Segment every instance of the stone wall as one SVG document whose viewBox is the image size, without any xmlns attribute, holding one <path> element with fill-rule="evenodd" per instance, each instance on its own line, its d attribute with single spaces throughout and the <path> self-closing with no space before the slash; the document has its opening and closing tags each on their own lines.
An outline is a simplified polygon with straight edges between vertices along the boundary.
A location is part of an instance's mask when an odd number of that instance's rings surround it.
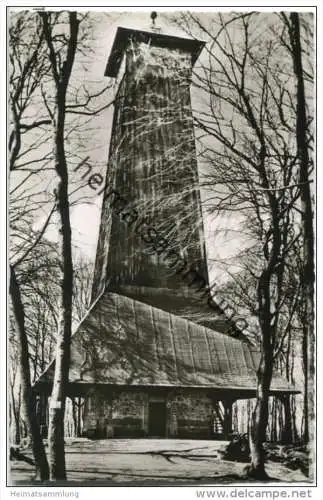
<svg viewBox="0 0 323 500">
<path fill-rule="evenodd" d="M 125 392 L 118 395 L 118 397 L 114 399 L 113 404 L 112 417 L 113 433 L 115 437 L 121 436 L 123 437 L 127 436 L 132 437 L 144 437 L 147 433 L 147 428 L 146 407 L 148 403 L 148 398 L 147 394 L 134 392 L 135 393 Z"/>
<path fill-rule="evenodd" d="M 181 438 L 224 439 L 224 428 L 219 422 L 218 413 L 215 409 L 210 398 L 201 391 L 192 391 L 178 390 L 170 391 L 167 395 L 156 391 L 144 392 L 132 391 L 125 391 L 113 394 L 106 391 L 91 389 L 85 398 L 77 398 L 76 403 L 80 404 L 80 412 L 79 416 L 77 406 L 73 408 L 73 400 L 67 397 L 65 419 L 65 437 L 72 437 L 82 436 L 94 438 L 132 437 L 136 438 L 153 436 L 151 425 L 149 421 L 149 404 L 155 402 L 164 403 L 166 416 L 163 436 L 167 438 Z M 277 398 L 269 397 L 269 420 L 266 432 L 266 437 L 268 441 L 278 442 L 283 441 L 296 442 L 299 437 L 295 423 L 295 415 L 291 414 L 291 435 L 286 436 L 286 417 L 283 403 Z M 232 424 L 231 428 L 233 432 L 247 433 L 250 427 L 252 412 L 255 405 L 255 399 L 234 401 L 232 409 Z M 37 402 L 37 410 L 38 420 L 43 438 L 47 437 L 48 421 L 48 401 L 45 397 Z M 219 401 L 220 414 L 224 412 L 223 404 Z M 291 402 L 293 413 L 295 403 Z"/>
<path fill-rule="evenodd" d="M 85 400 L 83 423 L 83 435 L 92 438 L 99 438 L 112 437 L 112 428 L 111 424 L 112 404 L 111 400 L 107 395 L 97 392 L 92 391 Z"/>
<path fill-rule="evenodd" d="M 181 390 L 170 392 L 167 396 L 137 392 L 125 391 L 113 396 L 98 392 L 92 391 L 88 396 L 85 403 L 84 416 L 83 435 L 95 438 L 124 437 L 145 437 L 150 435 L 149 408 L 149 402 L 164 402 L 166 407 L 165 432 L 165 437 L 192 438 L 205 438 L 212 437 L 212 401 L 204 394 L 198 391 L 187 393 Z"/>
<path fill-rule="evenodd" d="M 86 399 L 84 414 L 83 435 L 95 438 L 128 437 L 128 436 L 141 437 L 145 435 L 145 408 L 147 397 L 144 393 L 130 392 L 124 392 L 117 395 L 110 395 L 99 392 L 91 392 Z"/>
<path fill-rule="evenodd" d="M 177 437 L 184 438 L 197 437 L 204 438 L 211 437 L 212 425 L 212 401 L 204 394 L 198 391 L 194 392 L 186 393 L 182 391 L 176 391 L 168 397 L 168 408 L 169 422 L 168 429 L 170 437 Z"/>
</svg>

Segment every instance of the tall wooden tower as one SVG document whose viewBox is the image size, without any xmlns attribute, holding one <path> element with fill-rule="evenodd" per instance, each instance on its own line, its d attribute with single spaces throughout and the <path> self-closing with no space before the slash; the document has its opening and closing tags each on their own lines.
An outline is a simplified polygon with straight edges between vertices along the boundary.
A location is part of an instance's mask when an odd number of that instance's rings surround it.
<svg viewBox="0 0 323 500">
<path fill-rule="evenodd" d="M 93 288 L 93 300 L 97 297 L 104 288 L 142 300 L 167 309 L 175 297 L 183 297 L 190 293 L 187 277 L 189 269 L 194 269 L 207 281 L 207 271 L 204 242 L 190 92 L 192 69 L 204 45 L 201 41 L 162 33 L 159 29 L 152 26 L 150 31 L 118 28 L 104 75 L 118 79 L 119 84 L 116 96 L 105 191 L 103 202 Z"/>
<path fill-rule="evenodd" d="M 68 391 L 71 398 L 78 398 L 78 409 L 82 409 L 83 435 L 90 437 L 140 437 L 205 438 L 230 437 L 233 426 L 233 404 L 236 400 L 255 397 L 257 385 L 256 374 L 260 357 L 250 344 L 226 334 L 232 323 L 202 300 L 196 286 L 190 286 L 193 277 L 200 276 L 207 287 L 207 273 L 190 93 L 192 68 L 203 46 L 202 42 L 182 37 L 167 35 L 153 27 L 149 32 L 120 28 L 117 32 L 105 74 L 120 80 L 117 91 L 93 287 L 93 304 L 72 338 Z M 45 403 L 51 390 L 54 373 L 54 362 L 39 378 L 35 389 Z M 271 388 L 272 393 L 285 398 L 296 390 L 288 383 L 275 375 Z M 235 429 L 245 432 L 241 426 Z"/>
</svg>

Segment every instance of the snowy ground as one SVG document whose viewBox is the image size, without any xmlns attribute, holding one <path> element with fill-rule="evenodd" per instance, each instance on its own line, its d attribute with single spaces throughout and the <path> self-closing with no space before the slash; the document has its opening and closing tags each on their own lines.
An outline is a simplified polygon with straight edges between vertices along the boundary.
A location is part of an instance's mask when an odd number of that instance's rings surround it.
<svg viewBox="0 0 323 500">
<path fill-rule="evenodd" d="M 144 485 L 153 484 L 223 484 L 238 483 L 244 480 L 244 471 L 245 463 L 227 461 L 223 460 L 221 452 L 226 446 L 228 442 L 220 441 L 172 440 L 143 439 L 137 440 L 117 439 L 94 441 L 83 439 L 67 440 L 66 455 L 68 481 L 75 483 L 93 483 L 105 485 L 122 484 L 131 485 L 140 483 Z M 281 464 L 268 461 L 266 470 L 269 476 L 276 482 L 307 482 L 308 480 L 300 470 L 292 470 Z M 31 484 L 33 473 L 33 467 L 22 461 L 11 461 L 10 466 L 10 484 Z"/>
</svg>

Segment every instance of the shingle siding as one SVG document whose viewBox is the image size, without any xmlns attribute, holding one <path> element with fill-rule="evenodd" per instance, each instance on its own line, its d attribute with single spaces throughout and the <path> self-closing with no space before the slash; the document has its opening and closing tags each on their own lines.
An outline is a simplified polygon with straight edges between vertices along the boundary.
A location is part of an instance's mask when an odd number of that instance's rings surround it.
<svg viewBox="0 0 323 500">
<path fill-rule="evenodd" d="M 191 54 L 183 49 L 158 47 L 132 40 L 125 53 L 126 70 L 119 87 L 116 99 L 108 163 L 106 189 L 103 201 L 93 287 L 93 299 L 99 295 L 105 285 L 111 290 L 117 290 L 124 285 L 158 287 L 181 289 L 186 287 L 185 280 L 175 274 L 165 260 L 165 255 L 159 256 L 157 252 L 146 252 L 148 245 L 134 230 L 134 224 L 127 224 L 110 205 L 111 201 L 106 195 L 113 188 L 129 203 L 129 207 L 137 209 L 140 219 L 147 218 L 151 227 L 158 231 L 160 237 L 166 234 L 171 248 L 185 258 L 190 266 L 195 264 L 207 281 L 206 261 L 202 225 L 197 165 L 190 94 L 191 67 L 192 61 Z"/>
<path fill-rule="evenodd" d="M 105 292 L 82 323 L 72 339 L 70 377 L 71 382 L 115 385 L 119 386 L 184 387 L 200 387 L 216 389 L 227 389 L 256 391 L 256 373 L 259 354 L 248 344 L 146 304 L 121 295 Z M 295 391 L 294 387 L 279 375 L 274 375 L 271 387 L 273 391 Z M 49 371 L 43 378 L 50 377 Z"/>
</svg>

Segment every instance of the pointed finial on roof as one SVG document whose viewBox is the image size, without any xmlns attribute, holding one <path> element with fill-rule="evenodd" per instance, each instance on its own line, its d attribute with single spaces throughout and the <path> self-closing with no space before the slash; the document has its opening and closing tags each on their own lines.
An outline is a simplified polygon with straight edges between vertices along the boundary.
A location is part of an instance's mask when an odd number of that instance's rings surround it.
<svg viewBox="0 0 323 500">
<path fill-rule="evenodd" d="M 151 17 L 153 26 L 155 26 L 155 20 L 157 17 L 157 12 L 153 11 L 150 16 Z"/>
</svg>

